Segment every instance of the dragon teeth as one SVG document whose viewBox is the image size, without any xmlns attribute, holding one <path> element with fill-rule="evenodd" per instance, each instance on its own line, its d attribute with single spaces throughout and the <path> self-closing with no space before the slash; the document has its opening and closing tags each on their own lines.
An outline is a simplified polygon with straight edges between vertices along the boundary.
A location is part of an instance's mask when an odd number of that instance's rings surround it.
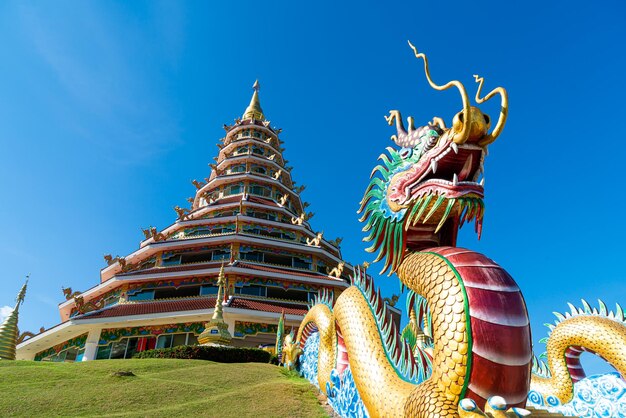
<svg viewBox="0 0 626 418">
<path fill-rule="evenodd" d="M 434 175 L 435 172 L 436 174 L 437 166 L 437 161 L 435 160 L 431 160 L 430 165 L 431 169 Z"/>
<path fill-rule="evenodd" d="M 458 145 L 456 143 L 452 142 L 450 145 L 450 148 L 456 153 L 454 154 L 458 154 Z"/>
</svg>

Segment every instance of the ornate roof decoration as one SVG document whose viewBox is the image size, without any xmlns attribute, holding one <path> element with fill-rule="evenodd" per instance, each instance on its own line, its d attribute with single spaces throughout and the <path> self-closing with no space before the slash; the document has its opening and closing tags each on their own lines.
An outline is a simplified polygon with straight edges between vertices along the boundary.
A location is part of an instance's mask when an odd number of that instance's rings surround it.
<svg viewBox="0 0 626 418">
<path fill-rule="evenodd" d="M 242 120 L 253 119 L 261 121 L 265 120 L 264 114 L 260 104 L 258 93 L 260 89 L 260 85 L 257 79 L 253 86 L 254 92 L 250 102 L 243 115 Z"/>
</svg>

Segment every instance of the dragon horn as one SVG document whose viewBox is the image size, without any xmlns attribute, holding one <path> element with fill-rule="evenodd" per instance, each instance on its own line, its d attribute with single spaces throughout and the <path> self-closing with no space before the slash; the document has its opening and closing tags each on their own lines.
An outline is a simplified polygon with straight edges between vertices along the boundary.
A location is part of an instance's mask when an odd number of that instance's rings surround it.
<svg viewBox="0 0 626 418">
<path fill-rule="evenodd" d="M 498 121 L 492 132 L 485 137 L 479 144 L 485 146 L 495 141 L 502 131 L 506 122 L 508 114 L 508 95 L 506 91 L 503 87 L 498 87 L 488 93 L 485 97 L 481 98 L 480 97 L 481 90 L 484 82 L 484 78 L 474 74 L 475 81 L 479 84 L 476 94 L 475 100 L 477 104 L 482 104 L 497 94 L 501 95 L 501 108 Z"/>
<path fill-rule="evenodd" d="M 456 87 L 460 92 L 463 104 L 463 111 L 462 109 L 463 120 L 469 123 L 467 123 L 463 123 L 460 131 L 456 131 L 453 125 L 453 132 L 452 139 L 455 143 L 460 144 L 466 142 L 469 136 L 471 124 L 469 122 L 470 108 L 469 98 L 466 90 L 463 84 L 457 80 L 453 80 L 443 85 L 438 85 L 434 83 L 430 76 L 428 60 L 424 53 L 419 53 L 416 48 L 409 40 L 408 42 L 409 46 L 411 47 L 416 57 L 423 59 L 426 78 L 432 88 L 441 91 L 446 90 L 452 87 Z"/>
</svg>

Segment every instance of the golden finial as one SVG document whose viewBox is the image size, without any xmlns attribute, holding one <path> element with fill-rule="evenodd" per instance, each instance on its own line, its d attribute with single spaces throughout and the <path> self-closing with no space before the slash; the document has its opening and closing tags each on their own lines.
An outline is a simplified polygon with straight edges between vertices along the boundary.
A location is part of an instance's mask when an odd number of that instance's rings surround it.
<svg viewBox="0 0 626 418">
<path fill-rule="evenodd" d="M 253 86 L 254 92 L 252 97 L 250 103 L 246 109 L 242 118 L 244 120 L 249 119 L 253 119 L 261 121 L 265 120 L 264 114 L 260 104 L 258 93 L 260 89 L 260 85 L 257 79 Z"/>
<path fill-rule="evenodd" d="M 30 274 L 26 275 L 26 280 L 19 293 L 16 299 L 16 303 L 15 310 L 17 310 L 18 309 L 20 304 L 24 302 L 25 295 Z"/>
</svg>

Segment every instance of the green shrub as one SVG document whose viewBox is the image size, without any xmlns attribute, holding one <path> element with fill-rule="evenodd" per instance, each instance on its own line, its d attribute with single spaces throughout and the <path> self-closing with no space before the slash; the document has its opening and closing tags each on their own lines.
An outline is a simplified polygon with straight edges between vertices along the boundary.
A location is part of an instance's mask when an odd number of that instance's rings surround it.
<svg viewBox="0 0 626 418">
<path fill-rule="evenodd" d="M 269 363 L 271 359 L 272 355 L 267 351 L 255 348 L 243 348 L 193 345 L 191 346 L 179 346 L 172 348 L 154 349 L 137 353 L 133 356 L 140 359 L 151 358 L 186 359 L 208 360 L 223 363 L 246 363 L 250 362 Z"/>
</svg>

